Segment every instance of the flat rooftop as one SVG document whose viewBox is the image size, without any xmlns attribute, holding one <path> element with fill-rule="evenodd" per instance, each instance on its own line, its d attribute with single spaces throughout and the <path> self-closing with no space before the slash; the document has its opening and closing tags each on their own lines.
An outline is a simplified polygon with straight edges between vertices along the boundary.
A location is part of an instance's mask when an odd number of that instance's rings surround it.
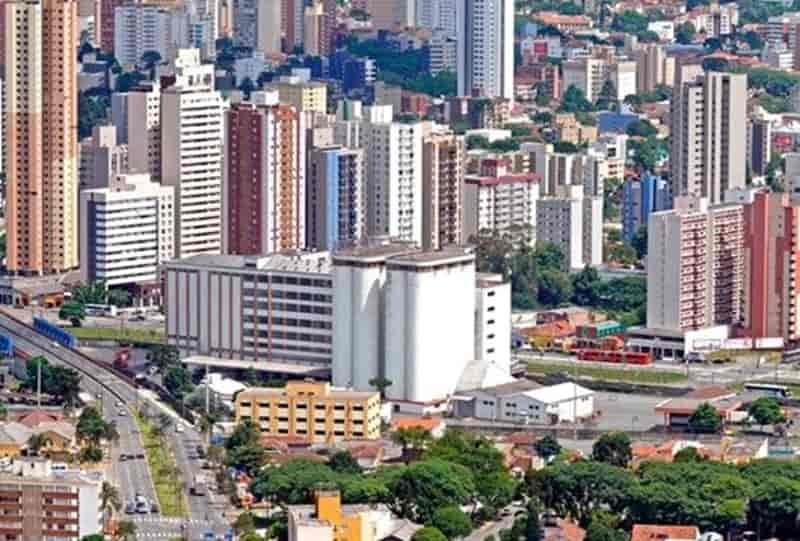
<svg viewBox="0 0 800 541">
<path fill-rule="evenodd" d="M 391 258 L 390 264 L 395 265 L 411 265 L 423 267 L 426 266 L 434 266 L 438 264 L 443 264 L 474 261 L 475 257 L 474 251 L 472 247 L 448 246 L 440 250 L 421 252 L 396 256 Z"/>
<path fill-rule="evenodd" d="M 333 261 L 374 262 L 381 262 L 393 256 L 415 253 L 421 251 L 415 244 L 407 242 L 392 241 L 387 243 L 371 244 L 346 248 L 339 250 L 333 254 Z"/>
<path fill-rule="evenodd" d="M 326 398 L 330 399 L 355 400 L 367 400 L 377 395 L 377 391 L 356 391 L 349 389 L 330 387 L 328 394 L 322 394 L 314 395 L 314 399 L 321 399 Z M 278 397 L 289 396 L 285 388 L 271 387 L 251 387 L 237 394 L 237 399 L 249 397 L 255 399 L 266 396 Z"/>
<path fill-rule="evenodd" d="M 301 365 L 287 361 L 253 361 L 233 359 L 225 359 L 216 357 L 202 356 L 191 356 L 183 359 L 181 363 L 194 366 L 207 366 L 211 368 L 242 370 L 253 369 L 257 371 L 306 377 L 329 377 L 331 368 L 327 367 L 308 365 Z"/>
<path fill-rule="evenodd" d="M 314 252 L 288 251 L 271 254 L 255 256 L 200 254 L 168 262 L 166 266 L 175 267 L 187 266 L 211 268 L 238 269 L 242 270 L 249 269 L 254 270 L 325 274 L 331 274 L 331 258 L 329 252 Z"/>
</svg>

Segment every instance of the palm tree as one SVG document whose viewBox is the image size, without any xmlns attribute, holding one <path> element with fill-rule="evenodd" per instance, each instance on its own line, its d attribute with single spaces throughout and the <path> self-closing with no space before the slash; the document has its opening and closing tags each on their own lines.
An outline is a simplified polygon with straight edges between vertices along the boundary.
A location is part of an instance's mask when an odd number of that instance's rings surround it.
<svg viewBox="0 0 800 541">
<path fill-rule="evenodd" d="M 107 423 L 105 433 L 106 431 L 105 437 L 109 442 L 116 443 L 120 440 L 120 435 L 117 428 L 116 421 L 112 421 Z"/>
<path fill-rule="evenodd" d="M 119 522 L 116 534 L 115 533 L 114 539 L 118 541 L 131 541 L 135 539 L 137 529 L 135 524 L 131 521 L 125 521 Z"/>
<path fill-rule="evenodd" d="M 29 438 L 28 442 L 28 449 L 31 450 L 34 454 L 39 455 L 42 448 L 47 447 L 51 442 L 50 438 L 43 434 L 34 434 Z"/>
<path fill-rule="evenodd" d="M 118 512 L 122 507 L 121 497 L 119 491 L 115 486 L 105 480 L 102 484 L 100 493 L 101 507 L 106 517 L 110 517 L 113 516 L 114 512 Z"/>
</svg>

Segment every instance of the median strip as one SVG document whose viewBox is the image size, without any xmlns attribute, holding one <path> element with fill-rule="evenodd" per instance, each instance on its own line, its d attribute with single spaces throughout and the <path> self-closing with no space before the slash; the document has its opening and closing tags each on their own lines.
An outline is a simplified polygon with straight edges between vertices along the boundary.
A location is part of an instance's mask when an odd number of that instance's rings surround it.
<svg viewBox="0 0 800 541">
<path fill-rule="evenodd" d="M 684 373 L 675 371 L 668 371 L 634 367 L 626 368 L 590 366 L 572 363 L 566 364 L 531 361 L 527 364 L 529 373 L 549 375 L 559 373 L 565 373 L 582 377 L 588 377 L 599 380 L 612 381 L 619 381 L 646 384 L 673 384 L 685 382 L 688 378 Z"/>
<path fill-rule="evenodd" d="M 158 429 L 151 420 L 137 413 L 135 418 L 142 435 L 145 450 L 158 501 L 161 515 L 166 516 L 184 518 L 188 516 L 188 504 L 180 471 L 171 452 L 164 434 L 160 434 Z"/>
</svg>

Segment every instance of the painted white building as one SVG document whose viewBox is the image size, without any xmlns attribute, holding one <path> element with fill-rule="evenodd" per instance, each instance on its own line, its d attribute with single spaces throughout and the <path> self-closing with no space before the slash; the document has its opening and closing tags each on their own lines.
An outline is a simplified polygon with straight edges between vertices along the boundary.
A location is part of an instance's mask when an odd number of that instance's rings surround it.
<svg viewBox="0 0 800 541">
<path fill-rule="evenodd" d="M 468 338 L 475 330 L 475 255 L 464 248 L 449 247 L 437 252 L 427 252 L 393 257 L 386 263 L 385 326 L 385 376 L 394 383 L 387 390 L 387 398 L 405 401 L 424 402 L 445 398 L 454 392 L 461 373 L 474 356 L 474 342 Z"/>
<path fill-rule="evenodd" d="M 594 392 L 571 382 L 531 389 L 528 382 L 514 382 L 490 388 L 478 389 L 460 392 L 456 407 L 456 415 L 496 421 L 529 423 L 536 424 L 552 424 L 590 417 L 594 412 Z"/>
<path fill-rule="evenodd" d="M 362 139 L 365 151 L 365 167 L 367 191 L 367 233 L 372 236 L 388 236 L 404 241 L 412 241 L 421 245 L 423 233 L 422 190 L 422 123 L 417 122 L 409 123 L 391 121 L 392 111 L 391 106 L 368 107 L 366 123 L 362 126 Z"/>
<path fill-rule="evenodd" d="M 489 97 L 502 97 L 514 101 L 514 21 L 515 15 L 514 0 L 457 0 L 456 9 L 456 25 L 458 45 L 457 83 L 458 95 L 463 96 L 475 95 Z"/>
<path fill-rule="evenodd" d="M 161 172 L 163 184 L 175 187 L 176 206 L 175 233 L 175 256 L 180 258 L 202 253 L 219 253 L 221 249 L 222 195 L 223 98 L 214 88 L 214 65 L 200 64 L 199 50 L 181 50 L 175 66 L 176 83 L 162 93 L 161 112 Z"/>
<path fill-rule="evenodd" d="M 263 52 L 259 51 L 254 51 L 251 56 L 243 58 L 237 58 L 234 62 L 234 74 L 237 86 L 241 85 L 245 79 L 250 79 L 254 86 L 257 87 L 259 76 L 270 67 L 266 60 Z"/>
<path fill-rule="evenodd" d="M 504 282 L 501 275 L 478 273 L 475 288 L 475 358 L 486 361 L 489 365 L 493 365 L 506 374 L 510 374 L 511 356 L 510 348 L 511 324 L 511 282 Z"/>
<path fill-rule="evenodd" d="M 332 356 L 333 314 L 333 297 L 330 258 L 326 252 L 277 254 L 266 256 L 201 255 L 170 261 L 164 266 L 166 290 L 164 294 L 168 343 L 176 346 L 185 354 L 206 355 L 220 358 L 282 363 L 286 365 L 329 368 Z"/>
<path fill-rule="evenodd" d="M 158 266 L 173 258 L 174 245 L 173 241 L 174 189 L 151 181 L 150 176 L 145 173 L 119 175 L 113 179 L 108 187 L 80 191 L 80 210 L 81 280 L 85 283 L 101 281 L 108 286 L 127 286 L 159 282 Z"/>
<path fill-rule="evenodd" d="M 114 12 L 114 54 L 120 65 L 130 67 L 141 64 L 142 57 L 145 52 L 154 51 L 159 53 L 163 61 L 171 61 L 178 49 L 188 47 L 190 34 L 188 13 L 182 8 L 171 8 L 153 4 L 134 4 L 119 5 Z"/>
<path fill-rule="evenodd" d="M 539 183 L 540 175 L 533 173 L 516 174 L 508 172 L 507 165 L 500 159 L 487 159 L 482 162 L 480 175 L 466 175 L 464 187 L 464 230 L 463 237 L 467 239 L 483 230 L 528 234 L 535 241 L 533 228 L 536 221 L 536 209 L 539 196 Z"/>
<path fill-rule="evenodd" d="M 602 197 L 585 196 L 583 186 L 572 185 L 562 188 L 559 196 L 542 198 L 537 202 L 536 237 L 538 242 L 550 242 L 560 247 L 565 256 L 565 263 L 569 269 L 579 269 L 587 265 L 598 265 L 602 263 Z"/>
</svg>

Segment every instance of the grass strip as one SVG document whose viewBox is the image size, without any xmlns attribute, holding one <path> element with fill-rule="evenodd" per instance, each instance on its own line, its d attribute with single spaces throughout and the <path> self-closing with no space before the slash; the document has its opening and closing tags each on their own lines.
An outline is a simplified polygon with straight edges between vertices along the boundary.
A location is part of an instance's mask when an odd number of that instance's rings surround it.
<svg viewBox="0 0 800 541">
<path fill-rule="evenodd" d="M 184 485 L 181 479 L 180 471 L 174 459 L 169 450 L 165 437 L 159 433 L 152 421 L 142 415 L 137 415 L 136 420 L 142 435 L 149 468 L 152 475 L 161 515 L 172 517 L 188 517 L 188 503 L 185 496 Z"/>
<path fill-rule="evenodd" d="M 618 381 L 646 384 L 673 384 L 687 381 L 687 377 L 684 373 L 631 366 L 627 368 L 607 367 L 600 367 L 592 365 L 580 365 L 576 367 L 574 363 L 567 364 L 530 361 L 528 365 L 528 373 L 547 374 L 566 373 L 580 377 L 588 377 L 599 380 Z"/>
<path fill-rule="evenodd" d="M 162 344 L 166 343 L 165 336 L 162 331 L 154 330 L 130 329 L 126 328 L 122 329 L 114 327 L 71 327 L 66 329 L 78 339 L 93 340 L 107 340 L 121 342 L 131 342 L 147 344 Z"/>
</svg>

